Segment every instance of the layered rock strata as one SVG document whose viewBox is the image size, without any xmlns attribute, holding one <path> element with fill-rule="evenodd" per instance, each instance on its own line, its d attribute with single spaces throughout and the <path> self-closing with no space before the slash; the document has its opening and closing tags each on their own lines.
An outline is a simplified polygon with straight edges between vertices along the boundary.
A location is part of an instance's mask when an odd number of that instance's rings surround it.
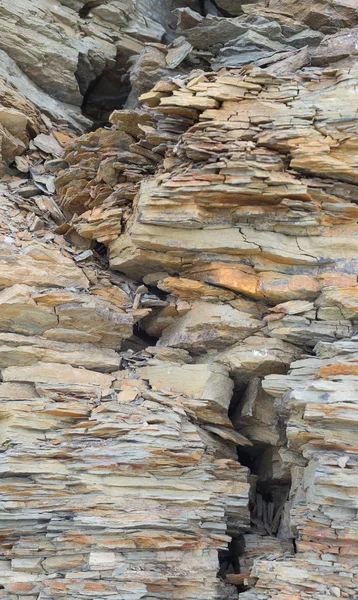
<svg viewBox="0 0 358 600">
<path fill-rule="evenodd" d="M 273 375 L 266 377 L 263 384 L 265 390 L 277 398 L 282 410 L 288 413 L 287 435 L 290 449 L 305 456 L 307 467 L 295 467 L 293 472 L 294 478 L 289 500 L 290 522 L 296 542 L 297 554 L 291 558 L 257 561 L 250 575 L 258 579 L 254 589 L 239 596 L 246 600 L 262 599 L 299 600 L 303 598 L 323 599 L 344 598 L 354 599 L 357 594 L 358 550 L 357 503 L 357 430 L 356 426 L 357 394 L 357 337 L 350 340 L 332 343 L 320 342 L 316 349 L 316 357 L 311 357 L 292 363 L 290 373 L 284 377 Z"/>
<path fill-rule="evenodd" d="M 267 0 L 245 2 L 228 0 L 217 2 L 192 0 L 68 0 L 16 0 L 0 4 L 0 74 L 13 84 L 42 111 L 58 122 L 66 122 L 79 131 L 90 126 L 90 120 L 105 121 L 112 110 L 125 105 L 130 109 L 138 105 L 138 95 L 147 91 L 162 78 L 176 76 L 196 68 L 217 70 L 222 67 L 234 68 L 249 64 L 272 68 L 274 72 L 289 73 L 311 65 L 351 65 L 355 63 L 358 20 L 354 1 L 318 1 L 309 6 L 307 2 Z"/>
<path fill-rule="evenodd" d="M 307 600 L 356 599 L 358 590 L 356 383 L 358 358 L 357 207 L 356 8 L 353 2 L 231 1 L 180 2 L 108 1 L 16 2 L 0 7 L 2 67 L 0 102 L 0 392 L 1 442 L 0 597 L 9 600 L 97 599 L 124 600 Z M 89 117 L 104 122 L 100 128 L 76 138 L 73 131 L 89 126 Z"/>
<path fill-rule="evenodd" d="M 216 578 L 218 549 L 225 549 L 231 534 L 249 527 L 248 496 L 248 469 L 237 462 L 235 445 L 251 443 L 235 432 L 227 414 L 233 385 L 224 366 L 194 365 L 185 351 L 160 354 L 160 349 L 132 358 L 132 354 L 118 353 L 122 340 L 131 337 L 134 323 L 150 311 L 144 308 L 133 308 L 135 291 L 87 258 L 82 269 L 72 258 L 62 237 L 49 233 L 26 240 L 26 220 L 19 210 L 10 231 L 5 223 L 16 208 L 4 195 L 2 201 L 0 342 L 2 449 L 1 585 L 7 598 L 104 597 L 126 598 L 161 597 L 183 598 L 232 597 L 232 589 Z"/>
<path fill-rule="evenodd" d="M 112 139 L 131 134 L 131 157 L 125 151 L 117 172 L 118 155 L 108 158 L 106 145 L 98 143 L 105 130 L 84 137 L 70 146 L 67 157 L 70 167 L 58 176 L 59 203 L 70 219 L 70 230 L 102 241 L 108 246 L 111 267 L 141 281 L 158 297 L 157 305 L 140 325 L 150 335 L 159 338 L 158 352 L 189 352 L 195 364 L 226 367 L 236 386 L 229 412 L 236 431 L 250 442 L 239 445 L 239 459 L 250 466 L 256 482 L 256 492 L 252 491 L 250 528 L 241 527 L 232 535 L 231 554 L 236 556 L 237 564 L 223 555 L 220 574 L 228 584 L 237 584 L 240 597 L 282 600 L 307 598 L 353 598 L 356 591 L 355 527 L 346 530 L 344 523 L 353 517 L 357 506 L 354 494 L 355 462 L 353 429 L 349 433 L 350 408 L 341 405 L 333 390 L 347 390 L 349 406 L 354 402 L 354 360 L 358 294 L 356 252 L 357 229 L 355 155 L 356 125 L 355 91 L 356 69 L 320 71 L 293 78 L 278 77 L 256 67 L 213 73 L 196 72 L 188 77 L 160 83 L 142 97 L 144 108 L 136 113 L 113 113 Z M 124 198 L 133 164 L 145 154 L 152 163 L 145 168 L 137 166 L 132 198 Z M 127 207 L 120 230 L 113 230 L 111 215 L 96 221 L 112 200 L 113 215 Z M 89 149 L 95 134 L 97 143 L 91 154 L 91 173 L 83 172 L 87 157 L 81 148 Z M 164 366 L 150 375 L 165 385 L 167 371 Z M 204 426 L 216 435 L 221 429 L 217 423 Z M 345 476 L 339 474 L 351 460 L 352 467 Z M 114 176 L 103 183 L 104 168 Z M 342 417 L 328 417 L 336 409 Z M 73 178 L 81 171 L 81 183 Z"/>
<path fill-rule="evenodd" d="M 130 88 L 127 73 L 130 59 L 140 54 L 147 43 L 157 44 L 163 41 L 173 21 L 172 10 L 182 5 L 180 1 L 170 1 L 118 0 L 110 1 L 63 0 L 59 2 L 43 0 L 15 0 L 11 3 L 3 2 L 0 7 L 1 63 L 0 73 L 22 90 L 24 94 L 42 110 L 46 111 L 55 119 L 63 120 L 80 129 L 91 123 L 81 113 L 80 109 L 87 93 L 92 92 L 96 86 L 103 86 L 103 92 L 98 95 L 113 102 L 113 107 L 126 101 Z M 193 0 L 192 8 L 198 8 L 198 4 Z"/>
</svg>

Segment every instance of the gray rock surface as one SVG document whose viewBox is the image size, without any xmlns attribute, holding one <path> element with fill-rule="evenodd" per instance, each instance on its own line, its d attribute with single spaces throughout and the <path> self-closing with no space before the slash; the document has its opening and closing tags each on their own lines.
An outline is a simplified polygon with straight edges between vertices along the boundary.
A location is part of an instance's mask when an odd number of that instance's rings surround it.
<svg viewBox="0 0 358 600">
<path fill-rule="evenodd" d="M 43 0 L 15 0 L 11 3 L 0 1 L 0 49 L 4 52 L 1 70 L 8 73 L 12 70 L 11 78 L 16 85 L 21 86 L 22 92 L 41 109 L 46 111 L 53 118 L 64 118 L 80 127 L 86 127 L 86 121 L 81 117 L 80 108 L 90 88 L 109 71 L 114 71 L 118 88 L 129 67 L 128 62 L 131 57 L 140 53 L 147 42 L 157 43 L 163 41 L 175 26 L 174 9 L 183 4 L 180 0 L 168 2 L 164 0 L 154 1 L 115 0 L 106 2 L 89 2 L 70 0 L 63 2 Z M 198 8 L 197 2 L 192 1 L 191 8 Z M 116 90 L 116 98 L 120 98 L 120 90 Z M 11 69 L 15 61 L 18 68 Z"/>
<path fill-rule="evenodd" d="M 356 600 L 358 591 L 358 462 L 357 458 L 358 404 L 358 228 L 357 9 L 355 0 L 186 0 L 0 0 L 0 600 L 308 600 Z"/>
</svg>

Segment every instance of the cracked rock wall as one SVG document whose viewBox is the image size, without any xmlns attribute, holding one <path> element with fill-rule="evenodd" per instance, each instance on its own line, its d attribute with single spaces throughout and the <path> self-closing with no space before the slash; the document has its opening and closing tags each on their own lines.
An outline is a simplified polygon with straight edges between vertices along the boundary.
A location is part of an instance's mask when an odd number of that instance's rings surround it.
<svg viewBox="0 0 358 600">
<path fill-rule="evenodd" d="M 15 0 L 11 3 L 4 1 L 0 3 L 0 48 L 1 62 L 0 73 L 20 89 L 25 96 L 54 118 L 67 122 L 79 129 L 91 124 L 81 113 L 81 105 L 90 86 L 108 69 L 115 69 L 117 58 L 124 68 L 130 58 L 139 54 L 147 42 L 159 43 L 164 39 L 172 18 L 172 10 L 180 6 L 181 2 L 158 0 L 154 2 L 125 0 L 108 2 L 77 0 Z M 192 7 L 197 7 L 194 1 Z"/>
<path fill-rule="evenodd" d="M 348 425 L 354 400 L 357 303 L 357 227 L 355 155 L 357 111 L 354 103 L 357 69 L 321 71 L 292 78 L 279 78 L 255 67 L 215 74 L 195 72 L 188 77 L 158 84 L 141 98 L 149 108 L 130 115 L 126 111 L 112 114 L 112 144 L 130 134 L 130 151 L 109 158 L 100 141 L 103 130 L 74 142 L 69 148 L 67 169 L 57 179 L 61 207 L 67 211 L 74 231 L 108 244 L 110 267 L 142 282 L 164 299 L 140 325 L 146 332 L 159 338 L 157 349 L 188 351 L 197 365 L 220 365 L 228 369 L 236 390 L 231 404 L 236 431 L 250 440 L 253 448 L 241 440 L 240 447 L 254 458 L 253 474 L 260 498 L 270 487 L 272 517 L 260 508 L 261 500 L 251 500 L 251 526 L 239 529 L 246 549 L 238 551 L 240 567 L 233 573 L 227 572 L 225 581 L 239 585 L 240 597 L 251 599 L 354 598 L 356 593 L 357 541 L 354 525 L 347 530 L 346 521 L 354 522 L 357 506 L 355 491 L 355 425 Z M 292 481 L 289 494 L 279 505 L 277 485 Z M 272 417 L 267 415 L 267 394 L 274 397 Z M 279 543 L 295 539 L 297 556 L 291 556 L 294 550 Z M 164 163 L 158 172 L 159 153 L 164 152 Z M 261 554 L 261 559 L 252 560 L 252 549 Z M 258 392 L 251 391 L 253 381 L 258 381 Z M 341 404 L 338 393 L 350 398 Z M 220 429 L 216 426 L 209 429 L 216 435 Z M 120 231 L 113 228 L 122 219 Z"/>
<path fill-rule="evenodd" d="M 358 592 L 358 554 L 357 383 L 358 379 L 357 148 L 358 133 L 356 48 L 356 8 L 352 2 L 236 2 L 228 0 L 197 2 L 39 1 L 29 2 L 0 3 L 2 65 L 0 87 L 0 442 L 1 446 L 0 597 L 6 600 L 236 600 L 356 600 Z M 89 126 L 91 116 L 103 124 L 80 136 L 75 134 Z"/>
<path fill-rule="evenodd" d="M 155 348 L 133 357 L 131 352 L 118 353 L 122 341 L 131 336 L 134 323 L 149 312 L 146 308 L 133 309 L 134 293 L 120 279 L 87 260 L 84 270 L 70 257 L 60 236 L 38 234 L 38 239 L 26 239 L 27 222 L 5 194 L 1 198 L 3 224 L 1 238 L 0 394 L 1 442 L 1 595 L 5 598 L 124 598 L 130 600 L 145 598 L 233 598 L 232 588 L 217 580 L 218 550 L 227 546 L 229 533 L 249 527 L 248 494 L 248 469 L 237 462 L 235 443 L 250 443 L 235 431 L 227 415 L 233 384 L 224 365 L 193 364 L 188 353 Z M 13 214 L 11 230 L 5 224 Z"/>
</svg>

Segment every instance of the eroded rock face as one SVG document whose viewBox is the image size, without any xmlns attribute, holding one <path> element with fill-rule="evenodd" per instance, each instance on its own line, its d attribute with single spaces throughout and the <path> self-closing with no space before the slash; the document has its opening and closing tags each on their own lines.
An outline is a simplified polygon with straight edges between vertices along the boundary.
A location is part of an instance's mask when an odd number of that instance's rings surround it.
<svg viewBox="0 0 358 600">
<path fill-rule="evenodd" d="M 106 241 L 111 267 L 141 281 L 157 294 L 157 306 L 141 325 L 148 334 L 159 337 L 157 359 L 164 360 L 177 351 L 185 362 L 189 353 L 191 365 L 146 367 L 139 372 L 153 384 L 182 391 L 195 367 L 225 368 L 236 386 L 229 410 L 235 431 L 230 434 L 224 422 L 205 408 L 205 431 L 239 443 L 239 459 L 249 465 L 256 482 L 256 492 L 252 487 L 251 526 L 234 531 L 229 558 L 223 555 L 221 571 L 228 585 L 238 585 L 243 598 L 302 600 L 308 587 L 313 597 L 355 597 L 356 536 L 353 530 L 337 534 L 356 509 L 354 494 L 355 460 L 353 447 L 342 446 L 343 432 L 338 417 L 328 417 L 331 389 L 349 390 L 354 370 L 357 289 L 355 171 L 356 111 L 354 101 L 357 74 L 355 69 L 321 71 L 293 78 L 278 77 L 257 67 L 215 74 L 196 72 L 184 79 L 160 83 L 142 97 L 146 107 L 129 115 L 124 112 L 113 115 L 112 136 L 132 135 L 131 156 L 120 168 L 121 175 L 109 182 L 108 198 L 101 199 L 103 168 L 116 170 L 116 155 L 108 159 L 97 146 L 93 171 L 79 185 L 71 181 L 71 174 L 81 169 L 81 148 L 92 139 L 93 133 L 69 147 L 68 161 L 77 161 L 57 177 L 60 202 L 78 233 L 90 227 L 94 237 Z M 120 231 L 114 232 L 110 215 L 97 225 L 94 217 L 114 196 L 128 209 Z M 126 200 L 124 190 L 135 161 L 137 198 Z M 352 479 L 344 483 L 339 474 L 352 459 Z M 338 404 L 345 432 L 351 410 Z M 137 166 L 143 155 L 151 159 L 151 167 Z M 308 407 L 313 388 L 317 393 L 313 408 Z M 91 189 L 96 190 L 89 203 L 84 199 Z M 351 490 L 345 503 L 343 485 Z M 148 168 L 158 171 L 148 179 Z M 296 539 L 296 557 L 291 539 Z M 84 206 L 96 207 L 85 213 Z"/>
<path fill-rule="evenodd" d="M 217 579 L 218 550 L 225 550 L 231 534 L 249 528 L 249 470 L 237 462 L 236 445 L 250 445 L 250 441 L 235 431 L 227 415 L 234 385 L 225 366 L 192 363 L 188 352 L 153 348 L 153 352 L 120 352 L 122 342 L 132 336 L 134 324 L 151 310 L 137 306 L 135 288 L 87 258 L 84 268 L 72 258 L 64 239 L 49 232 L 30 236 L 26 230 L 26 211 L 16 210 L 22 198 L 1 196 L 0 278 L 0 383 L 3 460 L 1 465 L 4 506 L 0 528 L 2 537 L 0 582 L 8 597 L 80 597 L 85 594 L 138 599 L 147 596 L 181 598 L 233 598 L 234 588 Z M 8 229 L 9 215 L 17 213 Z"/>
<path fill-rule="evenodd" d="M 121 99 L 121 94 L 118 88 L 123 87 L 129 59 L 140 54 L 146 42 L 161 43 L 173 23 L 173 9 L 181 6 L 182 2 L 170 1 L 89 1 L 82 0 L 57 2 L 44 0 L 15 0 L 10 3 L 3 3 L 0 7 L 0 46 L 2 61 L 0 73 L 20 88 L 26 96 L 55 119 L 67 120 L 80 129 L 91 123 L 81 115 L 80 108 L 87 93 L 109 71 L 116 84 L 109 93 L 114 94 L 114 109 Z M 126 99 L 128 91 L 122 97 L 122 104 Z M 191 8 L 198 8 L 194 0 Z"/>
<path fill-rule="evenodd" d="M 357 589 L 356 576 L 357 555 L 356 504 L 357 493 L 356 432 L 353 424 L 357 397 L 356 375 L 357 355 L 357 338 L 350 341 L 317 344 L 316 356 L 293 363 L 287 376 L 268 376 L 264 381 L 264 389 L 280 399 L 290 414 L 287 429 L 289 445 L 292 450 L 302 453 L 307 461 L 306 468 L 297 468 L 289 502 L 291 525 L 296 538 L 297 552 L 296 557 L 279 561 L 258 561 L 252 572 L 253 576 L 259 578 L 256 589 L 241 595 L 245 600 L 283 598 L 304 598 L 308 588 L 311 598 L 338 597 L 354 598 Z"/>
<path fill-rule="evenodd" d="M 317 302 L 322 289 L 356 287 L 356 227 L 357 213 L 354 192 L 356 186 L 354 136 L 356 71 L 351 69 L 341 74 L 323 73 L 312 81 L 278 79 L 259 70 L 221 75 L 198 75 L 181 85 L 170 84 L 164 92 L 159 85 L 144 100 L 158 107 L 135 118 L 150 121 L 150 114 L 161 128 L 158 138 L 151 128 L 130 145 L 132 154 L 123 153 L 122 165 L 116 156 L 113 142 L 113 158 L 102 158 L 100 149 L 82 156 L 80 147 L 105 134 L 120 142 L 131 127 L 122 120 L 120 130 L 87 135 L 66 158 L 76 164 L 59 176 L 57 183 L 62 207 L 78 213 L 84 205 L 97 207 L 75 219 L 74 225 L 79 233 L 92 229 L 95 238 L 108 242 L 111 267 L 134 277 L 152 276 L 157 272 L 165 272 L 219 286 L 271 304 L 304 299 Z M 164 146 L 164 130 L 174 121 L 180 134 L 184 118 L 188 127 L 164 162 L 164 171 L 141 186 L 134 213 L 122 235 L 116 236 L 104 211 L 116 204 L 115 223 L 128 200 L 129 179 L 134 169 L 138 181 L 148 174 L 160 157 L 154 147 L 146 157 L 141 149 L 159 142 Z M 86 196 L 94 188 L 96 196 L 87 203 Z M 114 174 L 112 180 L 106 179 L 105 170 Z M 165 146 L 170 149 L 174 140 L 170 137 Z M 86 174 L 86 164 L 93 168 Z"/>
<path fill-rule="evenodd" d="M 341 36 L 341 30 L 358 25 L 355 1 L 318 1 L 310 4 L 305 1 L 267 2 L 221 0 L 221 2 L 172 0 L 66 0 L 59 2 L 44 0 L 15 0 L 0 5 L 0 74 L 13 84 L 40 109 L 57 121 L 69 123 L 79 131 L 89 127 L 93 118 L 97 122 L 106 122 L 111 111 L 126 104 L 127 108 L 137 108 L 139 95 L 150 90 L 160 79 L 180 76 L 193 68 L 218 69 L 225 67 L 233 68 L 248 64 L 270 67 L 279 72 L 292 73 L 303 67 L 345 60 L 347 64 L 354 64 L 357 51 L 348 34 Z"/>
<path fill-rule="evenodd" d="M 358 357 L 357 210 L 356 8 L 353 2 L 257 2 L 224 0 L 196 2 L 37 0 L 26 15 L 23 1 L 0 7 L 0 44 L 4 77 L 0 82 L 0 351 L 1 485 L 3 504 L 0 522 L 0 596 L 7 600 L 99 599 L 122 600 L 334 600 L 355 600 L 358 590 L 356 385 Z M 72 130 L 85 127 L 89 116 L 105 124 L 78 137 Z"/>
</svg>

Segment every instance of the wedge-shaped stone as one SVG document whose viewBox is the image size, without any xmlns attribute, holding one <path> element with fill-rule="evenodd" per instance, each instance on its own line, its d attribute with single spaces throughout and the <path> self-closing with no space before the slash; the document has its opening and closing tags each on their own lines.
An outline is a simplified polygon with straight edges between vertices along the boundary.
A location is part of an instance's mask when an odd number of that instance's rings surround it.
<svg viewBox="0 0 358 600">
<path fill-rule="evenodd" d="M 233 389 L 233 383 L 228 374 L 228 370 L 224 367 L 220 365 L 198 364 L 191 364 L 177 365 L 163 362 L 163 364 L 144 367 L 138 370 L 138 374 L 143 378 L 148 380 L 152 388 L 158 390 L 165 390 L 182 393 L 187 396 L 202 400 L 206 400 L 218 406 L 218 412 L 227 412 L 229 407 L 230 402 Z"/>
<path fill-rule="evenodd" d="M 100 387 L 106 389 L 110 387 L 114 378 L 110 375 L 73 367 L 70 365 L 66 365 L 58 363 L 48 363 L 39 361 L 30 366 L 20 367 L 7 367 L 2 372 L 3 381 L 5 382 L 42 383 L 87 384 Z"/>
<path fill-rule="evenodd" d="M 265 325 L 255 317 L 224 304 L 214 304 L 203 302 L 195 302 L 190 310 L 182 317 L 178 319 L 163 332 L 161 339 L 161 344 L 186 349 L 195 354 L 202 353 L 214 348 L 221 348 L 232 344 L 247 337 Z"/>
<path fill-rule="evenodd" d="M 225 364 L 229 366 L 229 371 L 235 382 L 241 385 L 245 384 L 252 376 L 262 377 L 271 373 L 285 373 L 291 362 L 299 357 L 302 351 L 298 347 L 279 340 L 258 335 L 248 337 L 241 342 L 224 351 L 217 354 L 213 360 L 221 364 Z"/>
</svg>

